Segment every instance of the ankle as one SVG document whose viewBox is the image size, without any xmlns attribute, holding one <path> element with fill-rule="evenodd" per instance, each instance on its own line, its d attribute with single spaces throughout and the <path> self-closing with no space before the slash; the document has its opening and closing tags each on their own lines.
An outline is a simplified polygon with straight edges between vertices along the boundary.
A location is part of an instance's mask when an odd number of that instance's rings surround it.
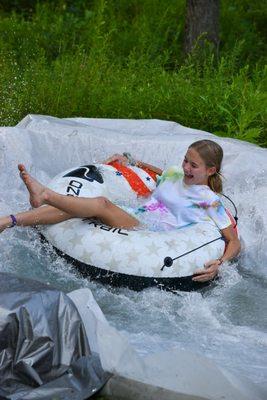
<svg viewBox="0 0 267 400">
<path fill-rule="evenodd" d="M 13 214 L 11 218 L 10 214 L 9 216 L 3 217 L 1 218 L 0 223 L 0 227 L 1 231 L 7 228 L 11 228 L 15 226 L 17 223 L 17 221 L 14 215 Z"/>
<path fill-rule="evenodd" d="M 45 189 L 42 196 L 42 200 L 43 204 L 51 205 L 50 204 L 52 200 L 53 203 L 53 193 L 50 189 L 46 188 Z"/>
</svg>

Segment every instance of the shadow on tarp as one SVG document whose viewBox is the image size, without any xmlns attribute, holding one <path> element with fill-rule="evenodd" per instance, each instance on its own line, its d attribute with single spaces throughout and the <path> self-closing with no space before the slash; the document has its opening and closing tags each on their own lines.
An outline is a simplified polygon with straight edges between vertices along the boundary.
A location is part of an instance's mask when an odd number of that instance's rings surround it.
<svg viewBox="0 0 267 400">
<path fill-rule="evenodd" d="M 79 400 L 90 397 L 103 387 L 111 375 L 103 371 L 98 354 L 91 352 L 84 326 L 75 305 L 67 295 L 42 283 L 18 277 L 12 274 L 0 273 L 0 398 L 15 400 L 55 399 L 60 400 L 66 399 Z"/>
</svg>

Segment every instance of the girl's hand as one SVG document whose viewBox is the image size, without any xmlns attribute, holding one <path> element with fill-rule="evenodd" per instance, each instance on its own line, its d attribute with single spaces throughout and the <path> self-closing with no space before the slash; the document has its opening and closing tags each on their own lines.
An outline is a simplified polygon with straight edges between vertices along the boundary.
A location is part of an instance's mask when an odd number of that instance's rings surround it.
<svg viewBox="0 0 267 400">
<path fill-rule="evenodd" d="M 124 156 L 120 154 L 115 154 L 113 155 L 106 160 L 102 162 L 106 164 L 116 161 L 123 165 L 124 166 L 128 165 L 129 164 L 129 160 Z"/>
<path fill-rule="evenodd" d="M 222 261 L 218 259 L 214 260 L 212 260 L 204 264 L 204 268 L 203 269 L 199 269 L 194 272 L 194 275 L 198 275 L 192 278 L 193 281 L 202 282 L 208 281 L 213 279 L 217 276 L 219 269 L 219 268 L 222 263 Z"/>
</svg>

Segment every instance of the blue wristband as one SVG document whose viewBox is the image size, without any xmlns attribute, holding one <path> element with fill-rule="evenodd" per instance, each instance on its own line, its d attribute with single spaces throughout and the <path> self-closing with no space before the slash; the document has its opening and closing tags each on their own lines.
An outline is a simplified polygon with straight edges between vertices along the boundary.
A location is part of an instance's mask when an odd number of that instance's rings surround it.
<svg viewBox="0 0 267 400">
<path fill-rule="evenodd" d="M 17 220 L 15 216 L 11 214 L 10 217 L 12 221 L 12 223 L 10 227 L 11 228 L 17 225 Z"/>
</svg>

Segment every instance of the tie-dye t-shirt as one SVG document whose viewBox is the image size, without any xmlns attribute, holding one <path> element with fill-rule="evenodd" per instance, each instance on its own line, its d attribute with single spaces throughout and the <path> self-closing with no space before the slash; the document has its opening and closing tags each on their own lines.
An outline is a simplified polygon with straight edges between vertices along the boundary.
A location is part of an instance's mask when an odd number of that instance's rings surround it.
<svg viewBox="0 0 267 400">
<path fill-rule="evenodd" d="M 201 222 L 209 222 L 213 223 L 221 230 L 231 225 L 231 221 L 227 214 L 219 196 L 215 193 L 206 185 L 186 185 L 183 180 L 183 173 L 181 169 L 177 167 L 171 167 L 163 172 L 163 174 L 159 177 L 158 184 L 151 197 L 150 200 L 136 210 L 135 215 L 138 219 L 144 221 L 152 219 L 162 225 L 163 229 L 180 228 L 193 224 Z"/>
</svg>

